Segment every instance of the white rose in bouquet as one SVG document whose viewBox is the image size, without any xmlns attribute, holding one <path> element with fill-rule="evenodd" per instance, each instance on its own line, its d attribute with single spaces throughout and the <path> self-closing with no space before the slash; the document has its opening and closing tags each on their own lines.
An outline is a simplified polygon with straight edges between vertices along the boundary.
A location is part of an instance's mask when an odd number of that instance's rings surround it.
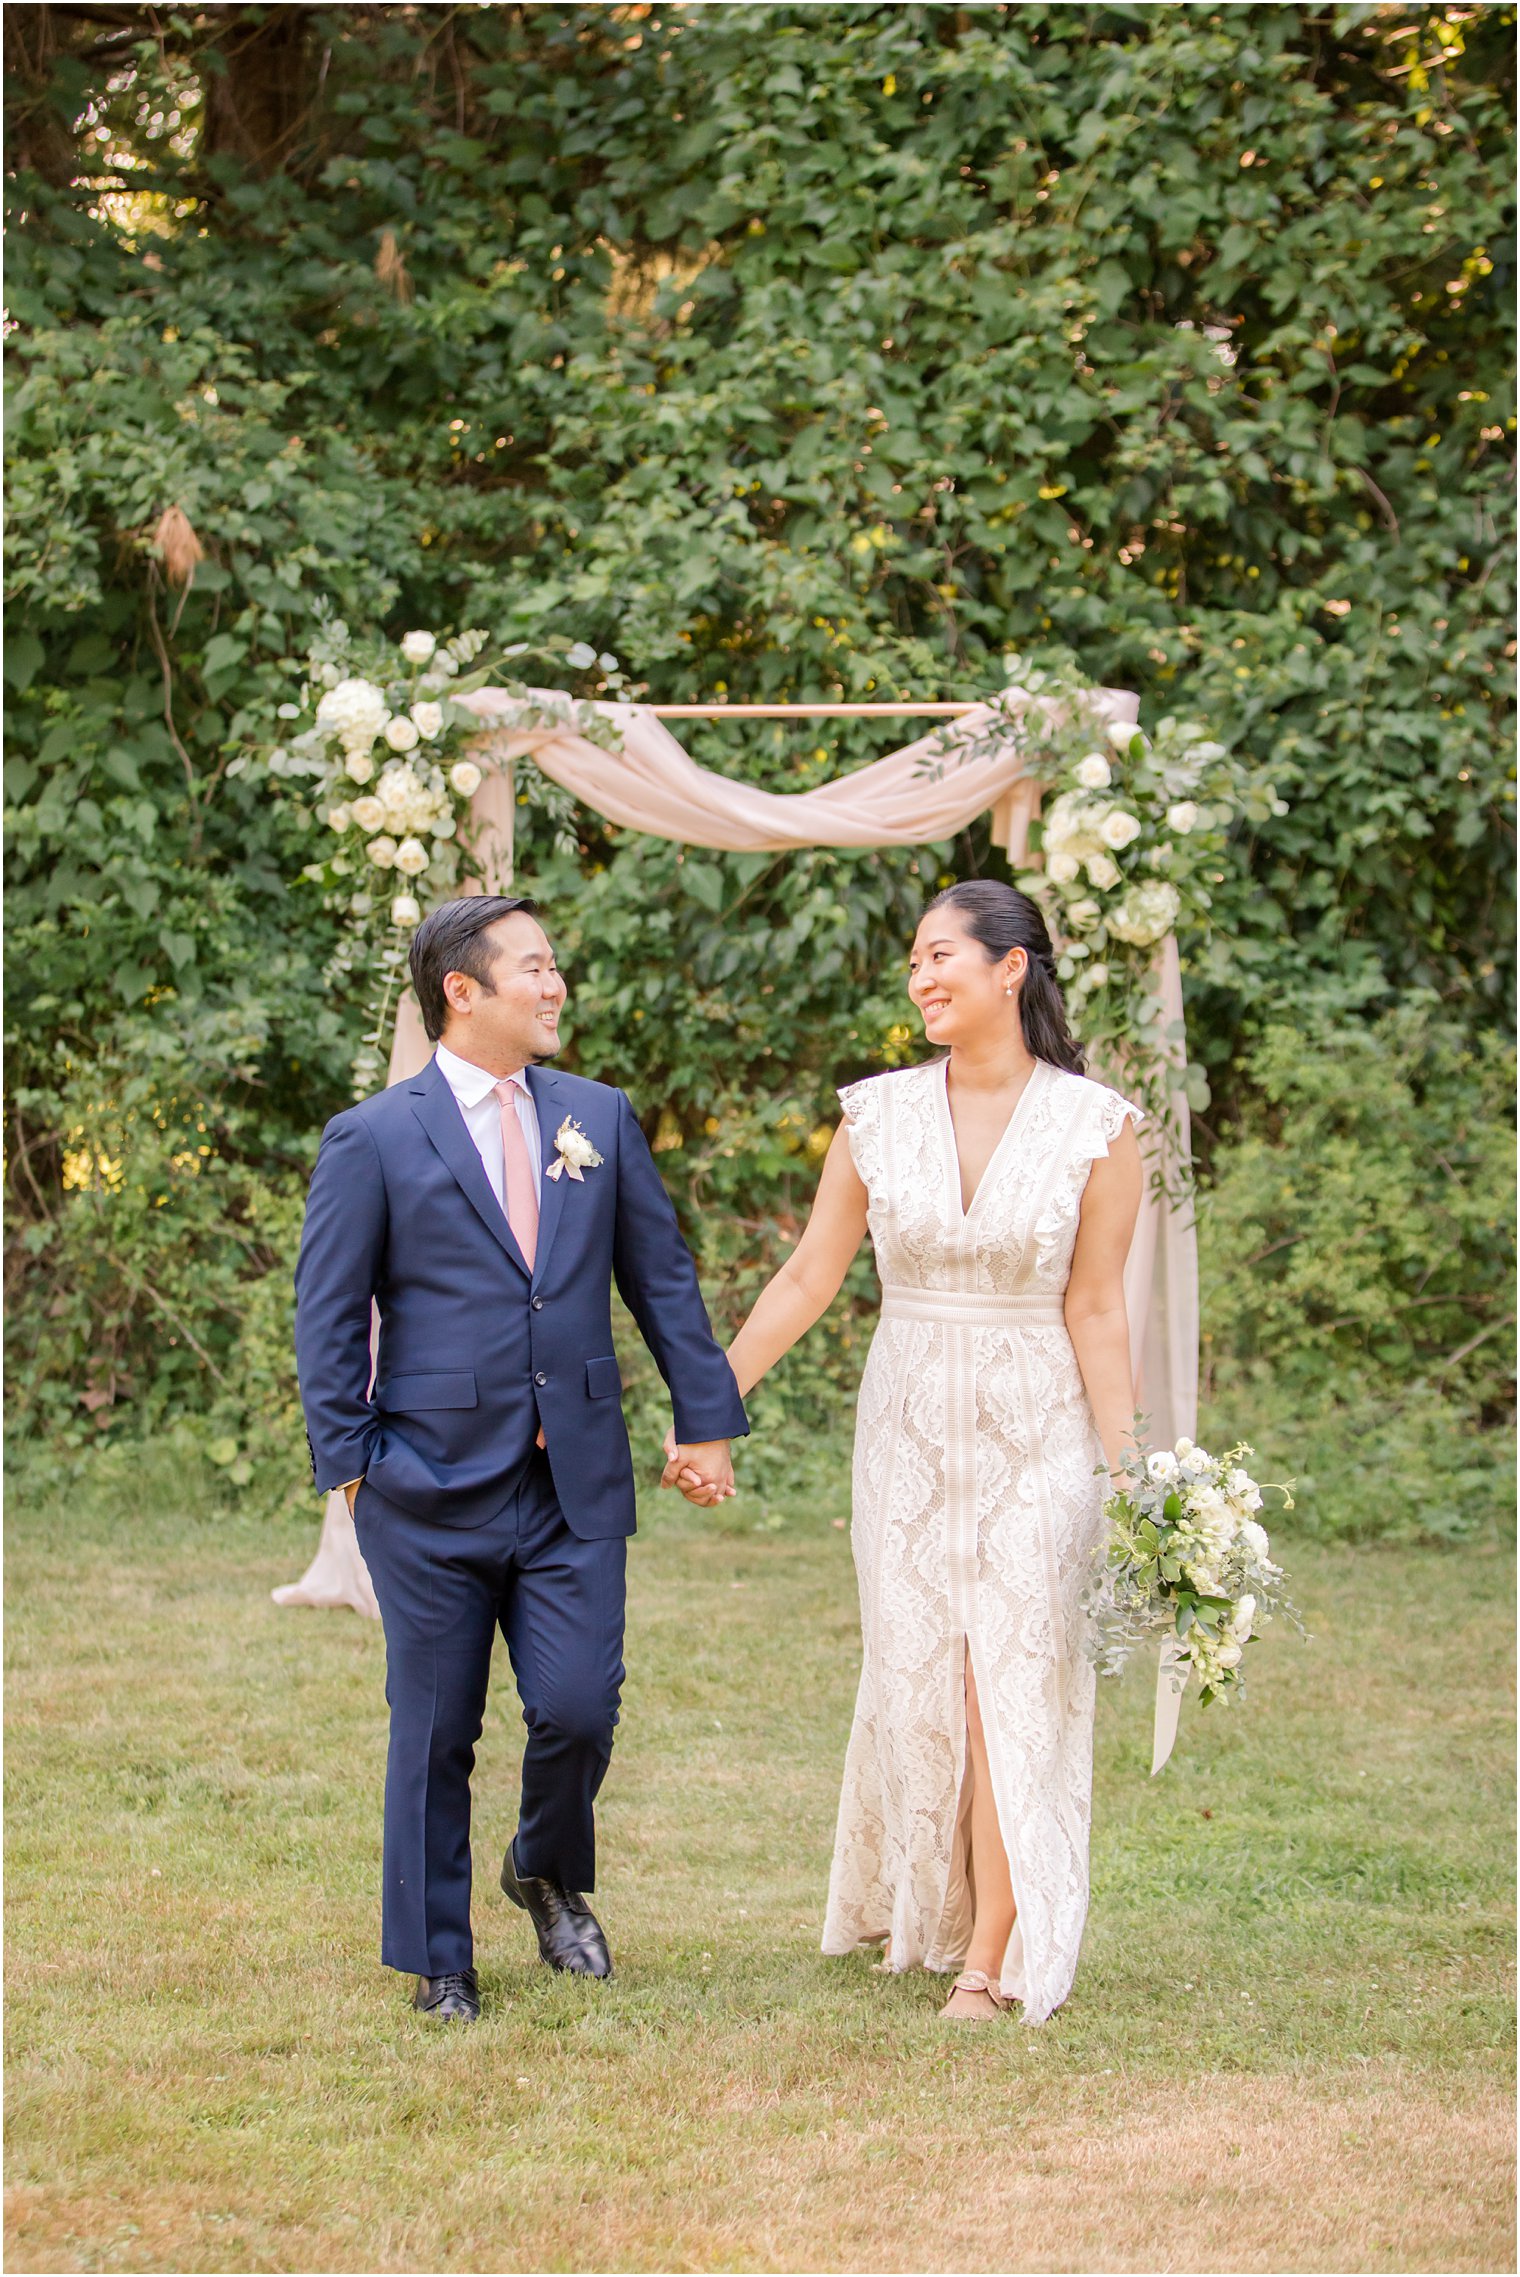
<svg viewBox="0 0 1520 2277">
<path fill-rule="evenodd" d="M 354 801 L 349 811 L 353 821 L 361 830 L 368 832 L 378 830 L 385 819 L 385 810 L 378 798 L 371 795 L 365 795 Z"/>
<path fill-rule="evenodd" d="M 328 824 L 334 831 L 341 832 L 349 826 L 352 810 L 341 804 L 333 807 L 328 811 L 327 818 Z"/>
<path fill-rule="evenodd" d="M 1251 1637 L 1257 1602 L 1255 1596 L 1248 1593 L 1239 1598 L 1231 1618 L 1230 1625 L 1237 1637 L 1247 1641 Z"/>
<path fill-rule="evenodd" d="M 345 759 L 345 771 L 351 780 L 361 785 L 369 781 L 374 773 L 374 764 L 367 749 L 361 750 L 356 748 L 349 750 Z"/>
<path fill-rule="evenodd" d="M 1121 882 L 1121 871 L 1108 854 L 1090 854 L 1085 859 L 1084 865 L 1089 882 L 1100 891 L 1111 890 Z"/>
<path fill-rule="evenodd" d="M 1063 885 L 1076 883 L 1080 875 L 1081 866 L 1075 856 L 1064 852 L 1054 852 L 1047 857 L 1047 874 L 1053 883 Z"/>
<path fill-rule="evenodd" d="M 1149 946 L 1161 941 L 1173 927 L 1181 905 L 1180 895 L 1172 884 L 1157 880 L 1143 883 L 1133 888 L 1109 916 L 1109 927 L 1117 937 L 1134 946 Z"/>
<path fill-rule="evenodd" d="M 420 923 L 421 911 L 419 903 L 409 894 L 399 894 L 393 898 L 390 907 L 390 916 L 392 924 L 398 927 L 412 927 Z"/>
<path fill-rule="evenodd" d="M 1114 720 L 1108 723 L 1108 735 L 1117 750 L 1122 753 L 1128 753 L 1131 745 L 1140 731 L 1136 724 Z"/>
<path fill-rule="evenodd" d="M 1069 904 L 1064 913 L 1065 924 L 1070 930 L 1079 932 L 1089 930 L 1099 922 L 1102 914 L 1099 904 L 1091 899 L 1083 898 Z"/>
<path fill-rule="evenodd" d="M 442 706 L 434 702 L 419 702 L 410 706 L 410 717 L 422 737 L 432 741 L 441 732 L 443 721 Z"/>
<path fill-rule="evenodd" d="M 411 718 L 396 714 L 386 720 L 383 730 L 384 738 L 393 750 L 405 753 L 415 748 L 420 740 L 418 728 Z"/>
<path fill-rule="evenodd" d="M 1053 850 L 1079 850 L 1092 839 L 1092 818 L 1105 811 L 1101 805 L 1095 806 L 1072 792 L 1063 792 L 1055 799 L 1041 818 L 1043 844 L 1047 853 Z"/>
<path fill-rule="evenodd" d="M 1197 824 L 1199 809 L 1194 801 L 1184 800 L 1169 806 L 1166 812 L 1166 824 L 1169 829 L 1179 835 L 1188 835 Z"/>
<path fill-rule="evenodd" d="M 317 724 L 326 731 L 339 737 L 347 747 L 363 748 L 373 741 L 385 721 L 387 709 L 382 691 L 373 683 L 361 678 L 346 678 L 324 693 L 317 707 Z"/>
<path fill-rule="evenodd" d="M 416 630 L 407 633 L 403 638 L 401 644 L 402 653 L 407 661 L 419 665 L 428 663 L 433 656 L 437 645 L 435 636 L 427 630 Z"/>
<path fill-rule="evenodd" d="M 416 837 L 409 836 L 397 847 L 394 858 L 394 866 L 406 875 L 417 875 L 427 869 L 429 857 L 426 849 Z"/>
<path fill-rule="evenodd" d="M 1149 1478 L 1156 1484 L 1170 1483 L 1178 1476 L 1178 1466 L 1176 1456 L 1170 1450 L 1156 1450 L 1146 1458 L 1146 1467 Z"/>
<path fill-rule="evenodd" d="M 1082 758 L 1074 770 L 1077 782 L 1086 789 L 1095 790 L 1108 787 L 1112 779 L 1110 764 L 1105 756 L 1099 753 L 1092 753 Z"/>
<path fill-rule="evenodd" d="M 482 781 L 481 769 L 473 762 L 467 759 L 456 762 L 450 769 L 449 780 L 454 790 L 461 796 L 472 797 Z"/>
<path fill-rule="evenodd" d="M 1137 817 L 1122 808 L 1115 808 L 1106 814 L 1099 826 L 1099 836 L 1103 844 L 1113 850 L 1121 850 L 1130 844 L 1141 834 L 1142 826 Z"/>
<path fill-rule="evenodd" d="M 1242 1512 L 1252 1513 L 1261 1508 L 1263 1499 L 1260 1490 L 1244 1469 L 1237 1468 L 1230 1471 L 1225 1480 L 1225 1492 Z"/>
<path fill-rule="evenodd" d="M 371 840 L 367 848 L 367 854 L 370 861 L 382 869 L 391 867 L 395 864 L 397 853 L 397 843 L 390 835 L 382 835 Z"/>
<path fill-rule="evenodd" d="M 414 771 L 405 764 L 391 765 L 385 769 L 377 786 L 378 799 L 388 811 L 395 815 L 410 807 L 421 793 L 422 787 Z"/>
<path fill-rule="evenodd" d="M 1258 1560 L 1267 1560 L 1269 1553 L 1270 1543 L 1268 1534 L 1258 1521 L 1249 1518 L 1241 1522 L 1240 1539 L 1252 1556 Z"/>
</svg>

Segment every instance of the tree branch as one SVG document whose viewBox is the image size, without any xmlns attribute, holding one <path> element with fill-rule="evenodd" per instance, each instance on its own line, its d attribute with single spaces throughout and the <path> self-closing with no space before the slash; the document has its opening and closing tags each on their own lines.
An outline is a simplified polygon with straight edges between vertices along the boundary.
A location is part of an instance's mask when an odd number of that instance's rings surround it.
<svg viewBox="0 0 1520 2277">
<path fill-rule="evenodd" d="M 201 819 L 193 764 L 176 728 L 172 711 L 173 676 L 171 663 L 156 608 L 157 565 L 150 563 L 148 598 L 150 631 L 161 668 L 163 687 L 163 717 L 171 740 L 182 761 L 187 783 L 187 792 L 192 822 L 191 854 L 199 854 Z"/>
</svg>

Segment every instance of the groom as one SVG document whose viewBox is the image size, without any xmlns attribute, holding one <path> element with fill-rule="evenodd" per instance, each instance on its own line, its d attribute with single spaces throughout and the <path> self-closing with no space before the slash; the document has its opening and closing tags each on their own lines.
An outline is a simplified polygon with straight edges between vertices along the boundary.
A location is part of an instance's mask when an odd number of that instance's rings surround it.
<svg viewBox="0 0 1520 2277">
<path fill-rule="evenodd" d="M 749 1428 L 727 1361 L 713 1339 L 693 1263 L 629 1102 L 619 1090 L 551 1069 L 567 990 L 530 899 L 482 895 L 444 903 L 416 929 L 410 973 L 435 1056 L 422 1073 L 339 1115 L 326 1127 L 310 1189 L 296 1280 L 298 1369 L 317 1489 L 345 1488 L 384 1620 L 391 1722 L 385 1805 L 382 1962 L 418 1977 L 414 2005 L 435 2017 L 473 2020 L 480 2013 L 471 1934 L 470 1784 L 497 1624 L 506 1638 L 527 1727 L 519 1821 L 500 1874 L 506 1896 L 529 1913 L 548 1965 L 599 1978 L 612 1973 L 606 1940 L 582 1893 L 594 1888 L 594 1801 L 608 1765 L 622 1679 L 626 1539 L 635 1529 L 634 1481 L 609 1314 L 614 1279 L 669 1385 L 689 1498 L 709 1505 L 734 1491 L 728 1441 Z M 371 1388 L 371 1302 L 379 1307 L 380 1348 Z"/>
</svg>

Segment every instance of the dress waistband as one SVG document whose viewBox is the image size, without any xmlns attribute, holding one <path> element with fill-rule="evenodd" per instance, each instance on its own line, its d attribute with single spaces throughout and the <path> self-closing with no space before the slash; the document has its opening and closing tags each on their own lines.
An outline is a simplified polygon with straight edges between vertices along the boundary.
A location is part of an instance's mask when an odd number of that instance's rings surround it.
<svg viewBox="0 0 1520 2277">
<path fill-rule="evenodd" d="M 972 1326 L 1064 1325 L 1064 1300 L 1048 1292 L 1006 1293 L 964 1292 L 888 1284 L 883 1290 L 882 1317 Z"/>
</svg>

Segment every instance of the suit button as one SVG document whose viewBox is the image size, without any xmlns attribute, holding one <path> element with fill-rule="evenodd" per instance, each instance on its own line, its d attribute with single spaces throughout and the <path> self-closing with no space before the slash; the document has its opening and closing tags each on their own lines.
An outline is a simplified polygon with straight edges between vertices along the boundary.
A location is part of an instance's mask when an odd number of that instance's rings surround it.
<svg viewBox="0 0 1520 2277">
<path fill-rule="evenodd" d="M 534 1376 L 534 1380 L 535 1384 L 541 1387 L 546 1385 L 548 1381 L 547 1373 L 541 1371 L 537 1371 Z"/>
<path fill-rule="evenodd" d="M 531 1309 L 537 1311 L 543 1309 L 544 1301 L 541 1296 L 534 1296 L 531 1300 Z"/>
</svg>

